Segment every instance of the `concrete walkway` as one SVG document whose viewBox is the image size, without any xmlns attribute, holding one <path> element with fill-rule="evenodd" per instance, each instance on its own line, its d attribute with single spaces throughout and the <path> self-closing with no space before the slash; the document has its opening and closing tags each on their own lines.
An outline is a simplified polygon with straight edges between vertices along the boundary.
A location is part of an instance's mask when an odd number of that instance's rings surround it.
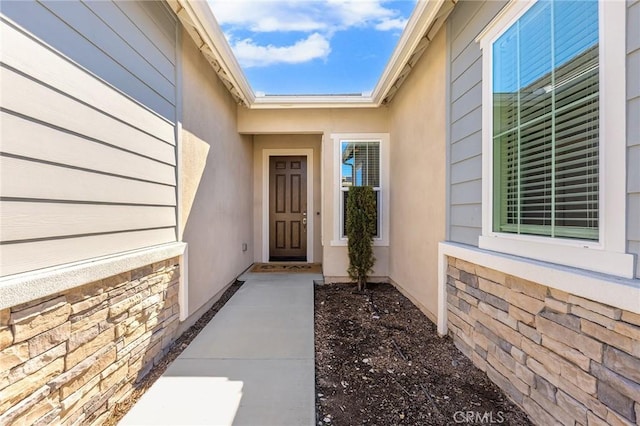
<svg viewBox="0 0 640 426">
<path fill-rule="evenodd" d="M 315 403 L 313 297 L 313 280 L 321 279 L 322 275 L 304 274 L 247 273 L 240 278 L 244 284 L 122 420 L 119 425 L 249 425 L 254 426 L 315 425 Z"/>
</svg>

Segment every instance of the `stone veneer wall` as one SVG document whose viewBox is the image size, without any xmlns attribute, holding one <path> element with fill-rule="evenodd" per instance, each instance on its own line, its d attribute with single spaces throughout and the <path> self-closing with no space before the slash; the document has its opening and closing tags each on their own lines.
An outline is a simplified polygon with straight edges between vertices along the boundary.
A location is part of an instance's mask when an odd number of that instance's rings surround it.
<svg viewBox="0 0 640 426">
<path fill-rule="evenodd" d="M 457 347 L 524 409 L 535 423 L 542 425 L 560 424 L 567 425 L 624 425 L 640 423 L 640 315 L 592 301 L 461 260 L 449 257 L 447 275 L 448 327 Z"/>
<path fill-rule="evenodd" d="M 0 424 L 101 424 L 109 415 L 115 404 L 131 394 L 135 382 L 142 378 L 161 357 L 175 339 L 179 323 L 178 284 L 179 273 L 178 258 L 174 258 L 82 286 L 66 292 L 0 311 Z"/>
</svg>

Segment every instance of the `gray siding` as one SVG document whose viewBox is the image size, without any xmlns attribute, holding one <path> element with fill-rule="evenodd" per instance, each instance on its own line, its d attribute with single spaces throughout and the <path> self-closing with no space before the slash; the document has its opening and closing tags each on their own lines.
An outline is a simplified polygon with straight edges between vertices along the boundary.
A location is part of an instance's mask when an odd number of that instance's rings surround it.
<svg viewBox="0 0 640 426">
<path fill-rule="evenodd" d="M 0 119 L 0 272 L 2 276 L 175 241 L 176 213 L 175 82 L 176 24 L 160 2 L 105 2 L 10 2 L 3 2 L 1 23 L 2 57 L 0 72 L 2 87 Z"/>
<path fill-rule="evenodd" d="M 627 4 L 628 8 L 627 19 L 627 144 L 628 148 L 627 155 L 627 162 L 628 178 L 627 183 L 628 199 L 627 203 L 628 213 L 628 252 L 636 254 L 640 259 L 640 1 L 629 1 Z M 640 277 L 640 260 L 636 261 L 636 277 Z"/>
<path fill-rule="evenodd" d="M 482 154 L 482 65 L 480 45 L 474 41 L 477 36 L 506 3 L 495 1 L 459 2 L 450 17 L 450 26 L 449 53 L 451 60 L 449 68 L 450 118 L 449 128 L 450 142 L 449 150 L 450 166 L 450 203 L 449 238 L 453 241 L 477 246 L 481 230 L 481 220 L 482 208 L 481 204 Z"/>
<path fill-rule="evenodd" d="M 29 32 L 107 82 L 169 120 L 175 121 L 175 26 L 161 2 L 122 2 L 100 1 L 81 2 L 77 0 L 36 2 L 31 0 L 21 1 L 10 0 L 2 3 L 2 13 Z"/>
</svg>

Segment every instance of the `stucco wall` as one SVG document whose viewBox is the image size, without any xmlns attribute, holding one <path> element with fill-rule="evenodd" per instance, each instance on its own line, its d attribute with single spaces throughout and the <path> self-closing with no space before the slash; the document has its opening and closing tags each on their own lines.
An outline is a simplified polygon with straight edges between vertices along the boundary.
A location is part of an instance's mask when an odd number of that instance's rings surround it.
<svg viewBox="0 0 640 426">
<path fill-rule="evenodd" d="M 253 196 L 252 192 L 253 178 L 253 156 L 251 136 L 240 136 L 236 130 L 236 103 L 185 32 L 182 37 L 182 80 L 183 98 L 181 156 L 181 221 L 182 238 L 188 245 L 188 313 L 193 313 L 217 294 L 238 275 L 253 262 L 252 238 Z M 242 251 L 242 243 L 247 243 L 247 251 Z"/>
<path fill-rule="evenodd" d="M 390 106 L 391 168 L 391 183 L 392 187 L 390 216 L 391 224 L 389 270 L 389 277 L 434 321 L 437 313 L 438 243 L 445 239 L 445 173 L 446 169 L 445 148 L 445 102 L 446 34 L 443 29 L 435 38 L 406 81 Z"/>
<path fill-rule="evenodd" d="M 263 216 L 264 206 L 263 201 L 268 202 L 263 193 L 263 153 L 265 149 L 289 150 L 294 149 L 313 149 L 313 164 L 307 164 L 307 171 L 313 166 L 313 211 L 308 207 L 308 217 L 313 216 L 313 237 L 314 245 L 312 262 L 322 262 L 321 223 L 320 211 L 321 207 L 321 147 L 322 135 L 302 134 L 304 135 L 255 135 L 254 140 L 254 155 L 253 162 L 254 166 L 253 177 L 253 222 L 254 260 L 259 261 L 268 261 L 263 258 Z"/>
<path fill-rule="evenodd" d="M 385 107 L 374 109 L 365 108 L 356 109 L 249 110 L 241 107 L 238 110 L 238 132 L 249 134 L 322 134 L 321 159 L 321 198 L 322 202 L 321 219 L 321 230 L 323 271 L 326 278 L 344 280 L 347 275 L 346 270 L 348 265 L 347 250 L 345 246 L 332 246 L 331 241 L 334 237 L 334 221 L 340 207 L 334 205 L 334 190 L 338 190 L 335 183 L 334 150 L 331 134 L 336 133 L 389 133 L 389 110 Z M 388 276 L 388 247 L 376 247 L 374 251 L 377 260 L 374 269 L 373 276 Z M 261 137 L 257 136 L 255 140 L 259 141 Z"/>
<path fill-rule="evenodd" d="M 376 132 L 388 132 L 388 111 L 384 108 L 361 108 L 293 109 L 251 110 L 239 106 L 238 111 L 238 132 L 250 134 L 322 133 L 326 134 L 337 133 Z"/>
</svg>

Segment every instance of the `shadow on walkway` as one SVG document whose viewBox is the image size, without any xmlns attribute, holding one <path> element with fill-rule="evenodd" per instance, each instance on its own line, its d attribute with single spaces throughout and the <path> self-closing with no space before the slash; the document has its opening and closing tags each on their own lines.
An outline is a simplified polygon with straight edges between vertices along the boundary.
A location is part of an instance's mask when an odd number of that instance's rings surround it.
<svg viewBox="0 0 640 426">
<path fill-rule="evenodd" d="M 315 419 L 313 281 L 322 278 L 320 274 L 247 273 L 239 278 L 244 284 L 121 421 L 120 425 L 249 425 L 255 426 L 314 425 Z"/>
</svg>

